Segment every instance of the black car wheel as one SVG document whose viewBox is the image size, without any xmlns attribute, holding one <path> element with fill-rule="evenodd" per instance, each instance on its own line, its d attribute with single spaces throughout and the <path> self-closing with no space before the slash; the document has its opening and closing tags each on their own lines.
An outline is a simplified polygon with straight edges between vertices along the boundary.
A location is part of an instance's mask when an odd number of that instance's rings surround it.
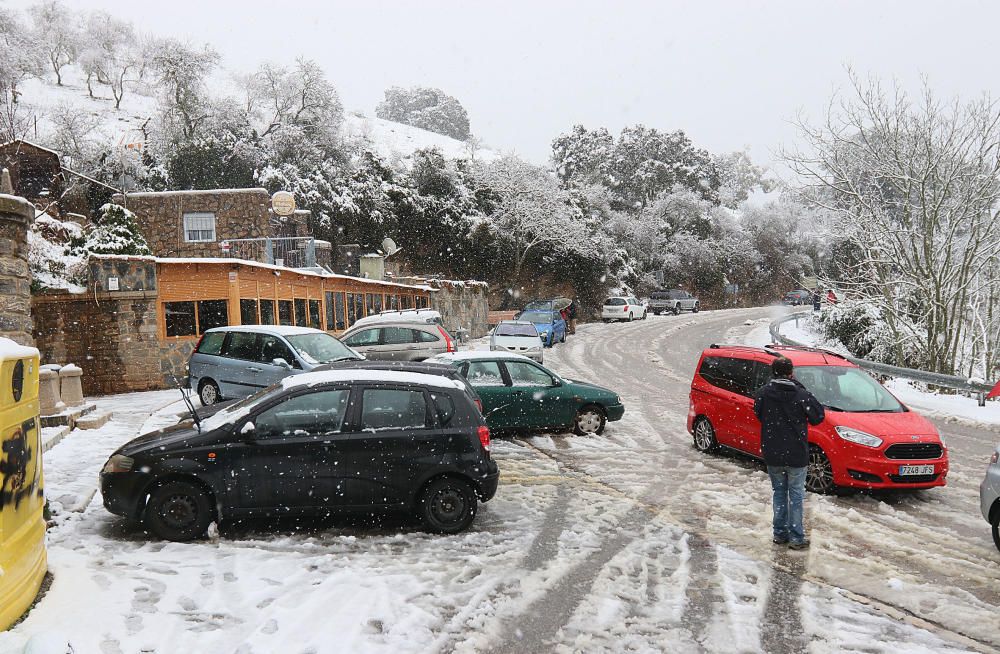
<svg viewBox="0 0 1000 654">
<path fill-rule="evenodd" d="M 696 449 L 702 452 L 710 452 L 716 449 L 718 445 L 714 429 L 710 422 L 707 418 L 701 417 L 694 423 L 693 435 L 694 445 Z"/>
<path fill-rule="evenodd" d="M 582 408 L 578 411 L 573 424 L 573 429 L 574 433 L 581 436 L 590 435 L 598 435 L 602 434 L 606 425 L 606 416 L 604 412 L 600 407 L 593 405 L 589 405 Z"/>
<path fill-rule="evenodd" d="M 693 313 L 697 313 L 700 311 L 700 307 L 699 303 L 695 303 L 695 304 L 692 309 Z"/>
<path fill-rule="evenodd" d="M 833 479 L 832 465 L 823 450 L 818 446 L 810 443 L 809 450 L 809 458 L 805 486 L 808 491 L 825 495 L 832 492 L 836 489 Z"/>
<path fill-rule="evenodd" d="M 658 316 L 661 315 L 661 312 L 657 310 L 658 311 L 654 311 L 654 315 Z"/>
<path fill-rule="evenodd" d="M 678 316 L 681 312 L 681 308 L 679 304 L 678 304 L 673 307 L 673 314 Z"/>
<path fill-rule="evenodd" d="M 216 403 L 222 399 L 219 387 L 214 381 L 209 379 L 201 382 L 199 389 L 199 395 L 202 405 L 206 406 L 210 406 Z"/>
<path fill-rule="evenodd" d="M 994 516 L 991 522 L 993 539 L 996 547 L 1000 551 L 1000 512 L 997 512 Z"/>
<path fill-rule="evenodd" d="M 188 541 L 204 535 L 213 517 L 212 503 L 207 493 L 196 484 L 185 481 L 171 481 L 158 487 L 152 491 L 144 513 L 144 522 L 148 529 L 161 538 L 173 541 Z"/>
<path fill-rule="evenodd" d="M 439 533 L 453 534 L 466 530 L 474 519 L 477 512 L 477 499 L 474 491 L 470 484 L 460 479 L 449 477 L 442 477 L 432 481 L 425 486 L 418 499 L 418 510 L 425 525 L 429 530 Z"/>
</svg>

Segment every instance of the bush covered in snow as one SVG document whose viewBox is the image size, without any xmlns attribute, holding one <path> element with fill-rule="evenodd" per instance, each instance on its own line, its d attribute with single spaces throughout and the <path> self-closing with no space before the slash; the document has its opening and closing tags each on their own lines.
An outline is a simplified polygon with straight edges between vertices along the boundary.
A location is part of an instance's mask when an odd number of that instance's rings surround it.
<svg viewBox="0 0 1000 654">
<path fill-rule="evenodd" d="M 863 301 L 844 301 L 819 314 L 817 320 L 826 339 L 840 342 L 855 356 L 894 365 L 908 366 L 917 366 L 920 360 L 919 352 L 914 343 L 894 337 L 893 332 L 887 324 L 879 307 L 872 303 Z"/>
<path fill-rule="evenodd" d="M 70 253 L 79 256 L 85 256 L 92 254 L 146 255 L 152 254 L 145 239 L 141 233 L 135 214 L 120 205 L 108 203 L 102 206 L 92 225 L 80 235 L 70 240 Z"/>
</svg>

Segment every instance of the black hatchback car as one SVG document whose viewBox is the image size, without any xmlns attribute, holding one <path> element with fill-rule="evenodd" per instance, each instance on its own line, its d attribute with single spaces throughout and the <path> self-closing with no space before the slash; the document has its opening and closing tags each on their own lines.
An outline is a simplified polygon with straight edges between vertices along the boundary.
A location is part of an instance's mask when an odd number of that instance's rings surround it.
<svg viewBox="0 0 1000 654">
<path fill-rule="evenodd" d="M 477 501 L 490 501 L 497 489 L 499 471 L 490 454 L 490 431 L 463 384 L 446 377 L 402 371 L 350 369 L 313 372 L 290 377 L 199 422 L 193 420 L 141 436 L 120 448 L 108 460 L 100 476 L 105 507 L 113 513 L 143 522 L 150 531 L 167 540 L 187 540 L 203 536 L 211 522 L 251 515 L 285 516 L 364 512 L 410 511 L 420 516 L 429 530 L 452 534 L 468 528 L 477 513 Z"/>
</svg>

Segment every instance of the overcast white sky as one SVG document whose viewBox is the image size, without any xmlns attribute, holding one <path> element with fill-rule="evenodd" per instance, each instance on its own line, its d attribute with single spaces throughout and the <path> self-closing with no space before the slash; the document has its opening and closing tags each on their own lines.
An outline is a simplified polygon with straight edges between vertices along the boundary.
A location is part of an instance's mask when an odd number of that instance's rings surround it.
<svg viewBox="0 0 1000 654">
<path fill-rule="evenodd" d="M 249 70 L 264 60 L 292 61 L 298 54 L 317 60 L 326 70 L 347 108 L 371 114 L 388 85 L 434 85 L 457 97 L 468 110 L 474 132 L 494 148 L 513 151 L 540 163 L 549 157 L 551 139 L 576 123 L 613 130 L 635 122 L 667 130 L 683 129 L 701 146 L 718 153 L 748 147 L 755 160 L 768 163 L 777 145 L 794 141 L 795 133 L 788 121 L 800 110 L 818 116 L 833 90 L 846 84 L 845 67 L 899 79 L 914 88 L 923 72 L 939 92 L 969 96 L 998 89 L 998 60 L 994 46 L 1000 23 L 999 2 L 853 1 L 846 2 L 772 1 L 624 2 L 474 1 L 348 2 L 181 0 L 151 3 L 133 0 L 70 0 L 71 7 L 104 9 L 135 22 L 140 29 L 212 44 L 224 57 L 227 68 Z"/>
</svg>

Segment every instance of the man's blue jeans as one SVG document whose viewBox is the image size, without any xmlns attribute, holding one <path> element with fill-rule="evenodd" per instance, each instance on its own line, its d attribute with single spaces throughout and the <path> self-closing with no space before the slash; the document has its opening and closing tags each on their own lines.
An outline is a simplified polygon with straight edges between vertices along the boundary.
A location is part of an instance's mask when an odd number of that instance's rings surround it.
<svg viewBox="0 0 1000 654">
<path fill-rule="evenodd" d="M 773 536 L 775 540 L 802 543 L 805 539 L 803 520 L 803 504 L 805 489 L 806 467 L 768 466 L 767 470 L 771 481 L 773 492 Z"/>
</svg>

